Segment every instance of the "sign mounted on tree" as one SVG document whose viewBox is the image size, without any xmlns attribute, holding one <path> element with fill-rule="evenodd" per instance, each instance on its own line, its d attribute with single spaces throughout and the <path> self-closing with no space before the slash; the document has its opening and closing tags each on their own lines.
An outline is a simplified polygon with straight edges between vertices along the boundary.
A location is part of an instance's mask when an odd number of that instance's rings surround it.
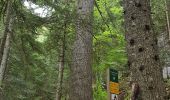
<svg viewBox="0 0 170 100">
<path fill-rule="evenodd" d="M 118 76 L 118 71 L 113 69 L 109 69 L 109 90 L 111 94 L 119 94 L 119 89 Z"/>
</svg>

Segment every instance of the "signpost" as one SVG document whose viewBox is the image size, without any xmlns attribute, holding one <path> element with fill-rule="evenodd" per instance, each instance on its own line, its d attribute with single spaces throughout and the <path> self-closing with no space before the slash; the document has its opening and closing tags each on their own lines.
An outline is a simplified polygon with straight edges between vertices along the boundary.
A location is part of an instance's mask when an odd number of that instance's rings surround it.
<svg viewBox="0 0 170 100">
<path fill-rule="evenodd" d="M 107 74 L 108 78 L 107 81 L 108 79 L 107 84 L 108 96 L 108 100 L 118 100 L 116 99 L 118 94 L 119 94 L 119 90 L 118 75 L 118 71 L 113 69 L 108 68 L 108 72 L 107 70 L 108 76 Z"/>
</svg>

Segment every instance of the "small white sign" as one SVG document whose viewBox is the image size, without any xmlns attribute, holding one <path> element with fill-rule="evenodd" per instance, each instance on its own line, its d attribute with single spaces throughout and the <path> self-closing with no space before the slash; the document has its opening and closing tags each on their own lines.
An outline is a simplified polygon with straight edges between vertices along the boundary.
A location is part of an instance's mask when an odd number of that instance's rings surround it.
<svg viewBox="0 0 170 100">
<path fill-rule="evenodd" d="M 115 94 L 111 94 L 111 100 L 118 100 L 118 96 Z"/>
</svg>

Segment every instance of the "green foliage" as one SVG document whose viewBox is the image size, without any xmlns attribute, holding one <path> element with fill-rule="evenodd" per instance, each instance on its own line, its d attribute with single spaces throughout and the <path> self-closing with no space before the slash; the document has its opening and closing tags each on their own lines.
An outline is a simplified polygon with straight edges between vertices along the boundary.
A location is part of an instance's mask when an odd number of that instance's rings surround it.
<svg viewBox="0 0 170 100">
<path fill-rule="evenodd" d="M 95 100 L 107 100 L 107 93 L 104 89 L 101 83 L 102 82 L 97 81 L 96 83 L 96 87 L 93 89 L 94 93 L 93 95 L 94 99 Z"/>
<path fill-rule="evenodd" d="M 153 20 L 155 32 L 159 35 L 160 33 L 165 32 L 166 28 L 166 17 L 165 12 L 166 8 L 165 10 L 165 5 L 164 0 L 152 0 L 151 5 L 152 3 L 152 13 L 153 17 L 152 15 L 154 22 Z"/>
<path fill-rule="evenodd" d="M 8 65 L 4 79 L 3 88 L 5 100 L 52 100 L 55 98 L 58 72 L 58 64 L 60 53 L 61 42 L 63 38 L 63 34 L 67 33 L 66 34 L 65 62 L 65 66 L 63 86 L 63 99 L 67 98 L 70 86 L 69 82 L 70 76 L 70 71 L 72 56 L 72 47 L 75 36 L 75 0 L 25 0 L 30 2 L 33 4 L 38 5 L 38 7 L 45 8 L 49 9 L 50 15 L 45 17 L 40 16 L 34 13 L 35 8 L 29 9 L 24 6 L 24 0 L 14 0 L 13 7 L 13 11 L 15 18 L 15 22 L 14 22 L 11 48 L 9 56 Z M 128 86 L 126 84 L 128 78 L 123 76 L 124 73 L 128 73 L 126 52 L 125 51 L 125 41 L 124 36 L 123 17 L 122 0 L 96 0 L 95 3 L 94 13 L 93 30 L 93 86 L 93 92 L 94 100 L 106 100 L 107 98 L 106 88 L 104 87 L 103 83 L 106 83 L 106 69 L 110 67 L 115 69 L 120 72 L 120 80 L 121 88 L 128 90 Z M 161 33 L 165 31 L 165 27 L 166 23 L 164 10 L 165 10 L 163 1 L 153 0 L 152 3 L 152 10 L 155 27 L 157 33 Z M 6 0 L 0 0 L 0 12 L 1 16 L 0 25 L 0 36 L 1 38 L 4 28 L 4 24 L 3 20 L 5 16 L 5 5 L 7 4 Z"/>
<path fill-rule="evenodd" d="M 64 78 L 63 85 L 63 99 L 68 96 L 69 87 L 70 71 L 72 56 L 72 46 L 75 36 L 75 21 L 74 23 L 75 15 L 75 0 L 68 1 L 62 0 L 28 0 L 40 7 L 44 7 L 52 9 L 51 11 L 51 15 L 46 17 L 39 16 L 32 12 L 36 9 L 28 9 L 24 6 L 23 2 L 19 0 L 15 0 L 15 2 L 13 6 L 15 14 L 15 18 L 14 33 L 12 37 L 11 51 L 9 57 L 8 67 L 6 70 L 6 76 L 4 80 L 3 88 L 4 92 L 5 100 L 52 100 L 55 98 L 58 72 L 58 60 L 60 52 L 61 42 L 63 38 L 63 34 L 66 33 L 65 64 Z M 96 3 L 97 4 L 94 10 L 94 19 L 93 50 L 93 73 L 94 71 L 93 90 L 94 100 L 106 100 L 107 96 L 106 91 L 102 85 L 106 80 L 106 69 L 110 67 L 114 68 L 120 71 L 125 71 L 126 69 L 125 65 L 127 60 L 126 56 L 125 49 L 124 33 L 122 24 L 123 24 L 122 8 L 120 4 L 120 0 L 97 0 Z M 0 29 L 3 29 L 3 26 L 0 26 Z M 0 3 L 0 8 L 2 6 Z"/>
</svg>

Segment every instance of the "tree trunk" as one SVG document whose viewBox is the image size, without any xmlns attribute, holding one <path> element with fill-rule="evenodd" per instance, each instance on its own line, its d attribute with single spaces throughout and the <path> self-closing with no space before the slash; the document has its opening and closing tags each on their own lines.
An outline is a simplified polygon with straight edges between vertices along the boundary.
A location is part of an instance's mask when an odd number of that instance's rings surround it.
<svg viewBox="0 0 170 100">
<path fill-rule="evenodd" d="M 170 9 L 168 7 L 169 4 L 168 4 L 170 1 L 168 0 L 169 1 L 165 0 L 164 0 L 165 4 L 165 8 L 166 20 L 167 24 L 166 22 L 167 26 L 167 32 L 169 36 L 168 40 L 169 39 L 170 42 L 170 19 L 169 17 L 170 13 L 169 15 L 170 11 L 169 12 Z"/>
<path fill-rule="evenodd" d="M 167 11 L 168 11 L 169 21 L 170 21 L 170 0 L 166 0 Z M 170 23 L 170 22 L 169 23 Z"/>
<path fill-rule="evenodd" d="M 163 81 L 162 72 L 162 68 L 160 65 L 160 59 L 159 61 L 157 42 L 156 36 L 152 27 L 151 11 L 150 2 L 149 0 L 124 0 L 124 4 L 125 30 L 125 35 L 127 43 L 128 63 L 129 66 L 132 74 L 132 76 L 131 76 L 133 84 L 136 84 L 138 89 L 134 89 L 137 90 L 133 96 L 132 96 L 133 100 L 165 100 L 165 89 Z"/>
<path fill-rule="evenodd" d="M 125 100 L 126 91 L 125 93 L 125 91 L 121 91 L 121 92 L 118 96 L 118 100 Z"/>
<path fill-rule="evenodd" d="M 1 41 L 0 48 L 0 61 L 1 63 L 3 53 L 6 40 L 7 34 L 6 33 L 8 32 L 5 32 L 5 33 Z"/>
<path fill-rule="evenodd" d="M 63 77 L 64 70 L 65 60 L 64 61 L 65 57 L 65 41 L 66 29 L 67 27 L 65 22 L 64 28 L 65 30 L 61 44 L 60 52 L 61 52 L 59 56 L 59 68 L 58 79 L 57 92 L 56 96 L 56 100 L 61 100 L 62 96 L 62 91 Z"/>
<path fill-rule="evenodd" d="M 11 7 L 12 9 L 11 5 L 12 7 L 12 2 L 13 1 L 9 0 L 8 3 L 7 7 L 6 20 L 4 34 L 4 39 L 5 43 L 2 45 L 5 45 L 0 47 L 4 47 L 0 49 L 3 51 L 1 60 L 0 65 L 0 87 L 2 85 L 2 81 L 3 79 L 4 73 L 7 63 L 8 56 L 10 47 L 10 39 L 12 31 L 12 23 L 13 21 L 11 13 Z"/>
<path fill-rule="evenodd" d="M 12 9 L 11 5 L 11 1 L 9 1 L 7 7 L 6 13 L 5 24 L 4 25 L 5 27 L 2 39 L 1 38 L 0 49 L 0 62 L 1 62 L 3 54 L 4 48 L 6 41 L 8 31 L 9 33 L 9 28 L 8 30 L 10 21 L 11 13 L 11 7 Z"/>
<path fill-rule="evenodd" d="M 71 68 L 71 88 L 69 100 L 92 100 L 92 61 L 92 34 L 93 13 L 94 1 L 92 0 L 78 0 L 77 3 L 77 7 L 76 26 L 76 40 L 74 44 L 73 53 L 73 64 Z"/>
</svg>

